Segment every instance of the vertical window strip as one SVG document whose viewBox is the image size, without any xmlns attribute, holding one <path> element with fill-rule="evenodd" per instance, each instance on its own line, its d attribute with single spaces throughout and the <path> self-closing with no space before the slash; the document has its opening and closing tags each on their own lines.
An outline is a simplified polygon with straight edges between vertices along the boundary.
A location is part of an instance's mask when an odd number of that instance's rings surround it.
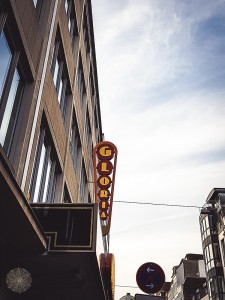
<svg viewBox="0 0 225 300">
<path fill-rule="evenodd" d="M 67 102 L 68 83 L 68 79 L 66 73 L 66 64 L 62 57 L 62 53 L 60 56 L 60 51 L 62 52 L 62 49 L 60 50 L 60 47 L 62 47 L 61 42 L 57 41 L 55 43 L 53 55 L 52 59 L 51 72 L 52 72 L 53 80 L 56 90 L 58 100 L 62 114 L 63 120 L 65 125 L 66 118 Z"/>
<path fill-rule="evenodd" d="M 68 190 L 66 186 L 66 183 L 64 186 L 63 201 L 63 203 L 72 203 Z"/>
<path fill-rule="evenodd" d="M 77 74 L 77 81 L 78 91 L 80 99 L 80 101 L 82 109 L 84 108 L 84 94 L 86 93 L 85 88 L 84 76 L 81 60 L 80 61 Z"/>
<path fill-rule="evenodd" d="M 89 154 L 91 153 L 91 144 L 92 138 L 91 133 L 90 120 L 88 114 L 88 113 L 87 111 L 86 120 L 85 129 L 86 141 Z"/>
<path fill-rule="evenodd" d="M 59 43 L 60 45 L 59 41 L 56 41 L 53 47 L 52 61 L 51 66 L 51 71 L 53 75 L 55 72 L 55 68 L 56 62 L 59 52 Z"/>
<path fill-rule="evenodd" d="M 80 139 L 78 127 L 75 115 L 75 113 L 74 112 L 73 117 L 71 130 L 70 137 L 70 149 L 72 157 L 74 168 L 76 173 L 78 170 L 78 166 L 80 159 L 81 144 Z"/>
<path fill-rule="evenodd" d="M 64 121 L 64 123 L 66 119 L 66 115 L 67 101 L 66 89 L 67 87 L 67 79 L 63 79 L 62 87 L 62 91 L 60 101 L 60 105 Z"/>
<path fill-rule="evenodd" d="M 48 192 L 46 199 L 47 202 L 49 203 L 53 203 L 55 198 L 56 184 L 57 180 L 56 169 L 56 163 L 55 161 L 51 161 L 50 172 Z"/>
<path fill-rule="evenodd" d="M 86 201 L 86 188 L 87 180 L 85 168 L 84 165 L 84 161 L 82 164 L 81 174 L 80 185 L 80 191 L 81 199 L 83 203 Z"/>
<path fill-rule="evenodd" d="M 67 17 L 68 26 L 68 30 L 70 34 L 71 44 L 73 50 L 74 48 L 74 44 L 75 38 L 78 33 L 77 27 L 76 16 L 75 9 L 74 5 L 72 1 L 65 0 L 65 10 Z"/>
<path fill-rule="evenodd" d="M 34 189 L 33 202 L 39 202 L 39 192 L 41 188 L 41 180 L 43 172 L 45 157 L 46 149 L 43 143 L 41 150 L 40 156 L 40 160 L 38 162 L 38 167 L 36 180 Z"/>
<path fill-rule="evenodd" d="M 47 194 L 48 183 L 47 179 L 47 175 L 48 165 L 50 158 L 50 151 L 51 151 L 50 147 L 43 144 L 43 148 L 45 148 L 45 156 L 44 156 L 42 172 L 40 180 L 40 186 L 38 192 L 38 202 L 45 202 L 44 198 L 43 197 L 45 191 L 45 189 Z"/>
<path fill-rule="evenodd" d="M 16 69 L 18 63 L 19 57 L 19 52 L 14 52 L 12 58 L 9 68 L 8 73 L 6 74 L 4 87 L 2 93 L 1 101 L 0 118 L 0 127 L 2 124 L 3 118 L 6 111 L 10 109 L 6 107 L 8 106 L 12 107 L 15 101 L 15 97 L 18 81 L 18 77 L 19 79 L 18 73 Z M 12 103 L 12 105 L 10 104 L 8 103 Z"/>
<path fill-rule="evenodd" d="M 41 129 L 38 139 L 38 141 L 35 153 L 35 158 L 32 171 L 32 176 L 30 186 L 30 198 L 34 201 L 32 202 L 37 202 L 36 196 L 34 196 L 35 194 L 36 185 L 38 176 L 39 168 L 39 164 L 42 150 L 42 146 L 44 142 L 45 132 L 45 130 L 43 129 Z"/>
<path fill-rule="evenodd" d="M 1 48 L 0 55 L 1 63 L 0 82 L 0 100 L 2 95 L 3 89 L 3 88 L 5 85 L 5 83 L 9 69 L 11 63 L 12 57 L 12 53 L 10 49 L 9 48 L 7 40 L 3 31 L 0 36 L 0 50 Z M 1 100 L 0 101 L 1 103 Z"/>
<path fill-rule="evenodd" d="M 54 202 L 57 177 L 56 170 L 56 161 L 52 159 L 52 149 L 51 145 L 47 144 L 45 136 L 45 131 L 46 130 L 42 129 L 39 136 L 39 139 L 36 151 L 35 159 L 32 174 L 32 178 L 30 186 L 30 197 L 32 202 Z"/>
</svg>

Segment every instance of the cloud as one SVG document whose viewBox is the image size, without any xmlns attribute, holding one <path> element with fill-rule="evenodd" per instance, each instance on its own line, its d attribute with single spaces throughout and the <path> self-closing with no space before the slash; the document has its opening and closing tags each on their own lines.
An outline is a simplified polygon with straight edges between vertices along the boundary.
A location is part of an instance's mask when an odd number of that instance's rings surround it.
<svg viewBox="0 0 225 300">
<path fill-rule="evenodd" d="M 211 44 L 211 55 L 207 46 L 199 43 L 199 32 L 204 30 L 213 14 L 214 19 L 220 11 L 220 2 L 212 4 L 204 2 L 204 10 L 202 10 L 203 1 L 193 3 L 176 1 L 121 1 L 121 6 L 110 15 L 106 13 L 106 17 L 102 21 L 105 30 L 96 31 L 98 52 L 96 57 L 102 57 L 98 64 L 100 80 L 105 87 L 101 94 L 101 99 L 106 99 L 112 110 L 114 106 L 130 105 L 130 109 L 140 109 L 138 103 L 146 106 L 162 102 L 179 91 L 185 93 L 191 88 L 197 89 L 202 88 L 202 84 L 213 82 L 219 84 L 218 77 L 225 68 L 217 68 L 219 62 L 224 64 L 224 55 L 220 54 L 216 60 L 209 59 L 214 53 L 215 43 Z"/>
<path fill-rule="evenodd" d="M 118 161 L 114 200 L 180 204 L 202 206 L 212 187 L 224 187 L 225 177 L 225 108 L 224 104 L 225 94 L 224 80 L 225 76 L 225 4 L 224 0 L 211 1 L 199 0 L 138 0 L 92 0 L 93 5 L 99 85 L 103 127 L 106 139 L 116 144 L 118 148 Z M 115 253 L 117 266 L 116 277 L 117 284 L 135 285 L 135 273 L 140 264 L 150 260 L 163 265 L 169 281 L 173 267 L 189 252 L 202 253 L 198 217 L 199 211 L 185 210 L 172 208 L 126 205 L 115 203 L 112 216 L 111 251 Z M 117 296 L 126 294 L 127 290 L 117 290 Z"/>
</svg>

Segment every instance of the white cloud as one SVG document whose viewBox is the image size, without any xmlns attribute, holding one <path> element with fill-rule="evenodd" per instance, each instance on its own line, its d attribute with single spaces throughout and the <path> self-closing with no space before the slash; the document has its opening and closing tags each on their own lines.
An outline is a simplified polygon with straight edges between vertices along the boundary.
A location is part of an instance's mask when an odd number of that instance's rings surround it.
<svg viewBox="0 0 225 300">
<path fill-rule="evenodd" d="M 225 89 L 223 85 L 224 80 L 225 58 L 223 52 L 218 52 L 219 48 L 223 49 L 225 35 L 216 39 L 210 39 L 203 43 L 198 36 L 201 28 L 207 36 L 207 31 L 202 24 L 209 19 L 218 15 L 225 15 L 225 0 L 212 1 L 142 0 L 111 1 L 93 0 L 93 6 L 99 83 L 103 128 L 106 138 L 118 146 L 118 162 L 115 186 L 115 200 L 181 204 L 202 206 L 212 187 L 224 187 L 225 177 L 225 130 L 224 107 Z M 150 260 L 163 265 L 168 280 L 170 280 L 172 269 L 189 252 L 201 252 L 201 244 L 198 220 L 199 210 L 130 205 L 115 202 L 112 216 L 111 249 L 116 258 L 116 283 L 122 285 L 135 285 L 135 274 L 140 264 Z M 139 291 L 117 288 L 116 299 L 129 291 L 134 294 Z"/>
</svg>

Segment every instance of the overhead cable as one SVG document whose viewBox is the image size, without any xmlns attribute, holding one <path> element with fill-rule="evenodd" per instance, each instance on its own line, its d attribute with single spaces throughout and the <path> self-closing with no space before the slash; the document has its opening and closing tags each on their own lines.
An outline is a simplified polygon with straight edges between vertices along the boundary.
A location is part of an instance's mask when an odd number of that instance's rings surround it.
<svg viewBox="0 0 225 300">
<path fill-rule="evenodd" d="M 189 205 L 173 204 L 159 203 L 145 202 L 129 201 L 124 201 L 114 200 L 114 202 L 118 203 L 131 204 L 148 205 L 161 206 L 174 207 L 191 208 L 195 208 L 200 209 L 203 207 L 193 205 Z"/>
<path fill-rule="evenodd" d="M 119 285 L 115 285 L 115 287 L 126 288 L 134 288 L 138 289 L 140 287 L 134 286 L 125 286 Z"/>
</svg>

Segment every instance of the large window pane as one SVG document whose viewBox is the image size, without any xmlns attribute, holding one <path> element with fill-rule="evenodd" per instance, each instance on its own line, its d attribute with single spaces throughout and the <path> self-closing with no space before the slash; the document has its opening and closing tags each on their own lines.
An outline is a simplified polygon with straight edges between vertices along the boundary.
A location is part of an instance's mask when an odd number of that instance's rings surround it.
<svg viewBox="0 0 225 300">
<path fill-rule="evenodd" d="M 5 109 L 4 114 L 1 125 L 0 130 L 0 142 L 3 146 L 4 144 L 4 143 L 8 128 L 12 112 L 14 104 L 15 103 L 17 90 L 20 79 L 17 69 L 14 74 L 13 79 L 11 86 L 9 95 L 7 103 Z"/>
<path fill-rule="evenodd" d="M 57 58 L 56 61 L 54 72 L 53 79 L 55 86 L 57 85 L 57 81 L 59 69 L 59 63 Z"/>
<path fill-rule="evenodd" d="M 47 169 L 45 182 L 44 189 L 43 197 L 42 202 L 46 202 L 47 196 L 46 198 L 47 194 L 47 193 L 49 185 L 50 173 L 51 169 L 51 165 L 52 163 L 50 159 L 49 158 Z"/>
<path fill-rule="evenodd" d="M 65 9 L 67 15 L 68 9 L 68 0 L 65 0 Z"/>
<path fill-rule="evenodd" d="M 42 146 L 40 160 L 38 168 L 38 172 L 37 177 L 35 189 L 34 193 L 33 202 L 38 202 L 38 197 L 40 189 L 41 184 L 41 180 L 43 172 L 44 163 L 45 159 L 46 147 L 45 149 L 44 143 Z"/>
<path fill-rule="evenodd" d="M 0 98 L 1 98 L 4 85 L 7 74 L 8 69 L 12 58 L 12 54 L 8 46 L 8 44 L 4 34 L 4 31 L 0 36 Z"/>
<path fill-rule="evenodd" d="M 45 128 L 42 128 L 40 132 L 38 144 L 36 150 L 34 163 L 32 173 L 32 178 L 30 184 L 30 193 L 32 202 L 55 202 L 55 190 L 57 182 L 58 175 L 56 165 L 56 161 L 54 157 L 53 150 L 53 146 L 51 140 L 51 136 L 47 133 Z"/>
<path fill-rule="evenodd" d="M 34 5 L 36 8 L 38 0 L 33 0 Z"/>
<path fill-rule="evenodd" d="M 61 103 L 62 97 L 63 82 L 61 78 L 60 81 L 58 95 L 58 99 L 59 103 Z"/>
<path fill-rule="evenodd" d="M 68 73 L 67 67 L 65 59 L 64 51 L 60 35 L 60 33 L 58 30 L 56 37 L 55 44 L 53 49 L 54 51 L 52 61 L 51 70 L 56 91 L 61 110 L 64 123 L 64 125 L 66 120 L 67 104 L 67 96 L 71 94 L 71 90 L 69 82 Z"/>
</svg>

